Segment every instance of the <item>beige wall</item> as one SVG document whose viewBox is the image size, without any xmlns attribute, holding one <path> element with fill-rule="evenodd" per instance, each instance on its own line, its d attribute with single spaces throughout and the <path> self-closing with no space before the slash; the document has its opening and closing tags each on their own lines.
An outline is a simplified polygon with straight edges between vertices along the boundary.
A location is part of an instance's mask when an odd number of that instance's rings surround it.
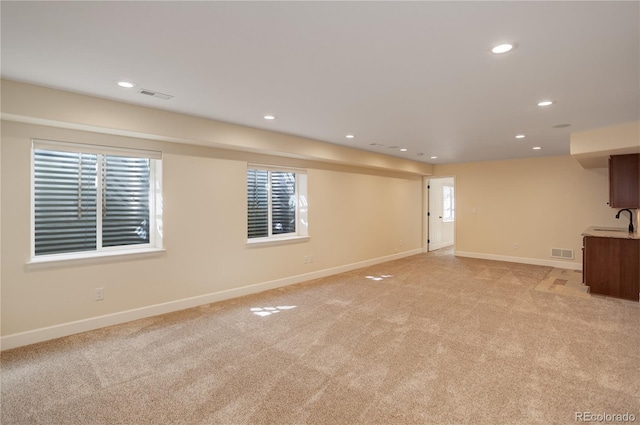
<svg viewBox="0 0 640 425">
<path fill-rule="evenodd" d="M 640 153 L 640 121 L 633 122 L 581 132 L 572 133 L 570 139 L 570 147 L 571 155 L 585 168 L 604 168 L 608 166 L 608 159 L 610 155 L 616 155 L 636 153 Z"/>
<path fill-rule="evenodd" d="M 6 80 L 1 80 L 1 114 L 3 120 L 75 129 L 161 141 L 229 149 L 239 151 L 274 155 L 391 171 L 398 171 L 420 175 L 432 174 L 433 165 L 354 148 L 337 145 L 280 133 L 150 108 Z"/>
<path fill-rule="evenodd" d="M 418 176 L 206 148 L 12 122 L 2 122 L 1 152 L 2 238 L 1 278 L 2 332 L 3 336 L 237 288 L 421 249 L 422 178 Z M 30 138 L 38 138 L 162 150 L 163 156 L 165 254 L 156 258 L 34 270 L 24 266 L 29 259 L 30 195 Z M 302 243 L 247 248 L 246 243 L 246 161 L 308 167 L 309 227 L 310 240 Z M 93 289 L 104 286 L 105 301 L 93 301 Z M 303 264 L 304 255 L 314 255 L 314 264 Z"/>
<path fill-rule="evenodd" d="M 591 225 L 627 227 L 628 221 L 614 219 L 616 211 L 608 206 L 608 173 L 606 169 L 584 169 L 570 156 L 537 158 L 444 165 L 436 165 L 435 175 L 456 177 L 456 251 L 489 255 L 550 261 L 550 248 L 569 248 L 575 251 L 574 267 L 578 267 L 581 262 L 581 233 Z M 519 249 L 513 249 L 517 242 Z"/>
<path fill-rule="evenodd" d="M 571 156 L 435 166 L 428 165 L 285 135 L 6 81 L 2 81 L 2 125 L 0 143 L 0 232 L 1 336 L 5 337 L 88 320 L 102 325 L 118 321 L 100 319 L 139 309 L 152 313 L 148 308 L 193 299 L 204 302 L 209 294 L 223 294 L 221 298 L 262 289 L 301 280 L 363 264 L 419 251 L 422 247 L 423 223 L 423 175 L 456 176 L 456 251 L 539 263 L 548 261 L 551 247 L 575 249 L 576 259 L 566 266 L 580 267 L 581 232 L 590 225 L 625 227 L 623 222 L 614 219 L 615 211 L 606 206 L 608 186 L 606 169 L 584 170 Z M 30 238 L 30 138 L 163 150 L 165 255 L 152 258 L 35 270 L 28 268 Z M 246 162 L 308 168 L 310 241 L 285 245 L 246 247 Z M 93 289 L 105 287 L 105 301 L 93 302 Z M 304 256 L 314 255 L 313 264 L 304 264 Z M 61 334 L 41 332 L 50 338 Z"/>
</svg>

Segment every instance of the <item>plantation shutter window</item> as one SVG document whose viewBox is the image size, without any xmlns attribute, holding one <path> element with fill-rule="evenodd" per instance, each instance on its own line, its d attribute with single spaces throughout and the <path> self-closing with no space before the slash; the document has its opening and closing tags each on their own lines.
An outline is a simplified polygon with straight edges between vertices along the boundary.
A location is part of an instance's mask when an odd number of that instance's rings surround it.
<svg viewBox="0 0 640 425">
<path fill-rule="evenodd" d="M 42 141 L 33 141 L 33 256 L 54 254 L 75 253 L 154 246 L 154 227 L 156 220 L 156 193 L 160 183 L 156 181 L 155 164 L 162 155 L 158 152 L 137 151 L 125 149 Z"/>
<path fill-rule="evenodd" d="M 307 237 L 307 229 L 306 173 L 302 170 L 291 170 L 272 168 L 265 165 L 265 169 L 249 167 L 247 171 L 247 231 L 249 240 L 288 238 L 293 237 Z"/>
</svg>

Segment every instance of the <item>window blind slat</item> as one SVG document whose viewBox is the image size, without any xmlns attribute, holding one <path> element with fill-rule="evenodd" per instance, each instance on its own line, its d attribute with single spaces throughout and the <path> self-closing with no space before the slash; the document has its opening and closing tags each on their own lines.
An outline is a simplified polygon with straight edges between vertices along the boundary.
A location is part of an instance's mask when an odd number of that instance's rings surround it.
<svg viewBox="0 0 640 425">
<path fill-rule="evenodd" d="M 296 208 L 295 199 L 295 173 L 287 172 L 274 172 L 271 172 L 271 177 L 272 217 L 272 234 L 286 234 L 295 232 L 295 212 Z"/>
<path fill-rule="evenodd" d="M 66 152 L 58 152 L 35 149 L 34 154 L 35 234 L 35 255 L 92 250 L 96 249 L 96 230 L 97 222 L 95 213 L 96 207 L 96 155 Z"/>
<path fill-rule="evenodd" d="M 249 169 L 247 173 L 248 223 L 248 238 L 264 237 L 268 237 L 268 172 L 264 170 L 257 170 Z"/>
<path fill-rule="evenodd" d="M 118 156 L 107 156 L 103 168 L 104 179 L 103 188 L 105 194 L 103 210 L 104 210 L 102 225 L 102 239 L 104 247 L 124 245 L 145 244 L 149 243 L 149 193 L 150 175 L 149 160 L 144 158 L 130 158 Z"/>
</svg>

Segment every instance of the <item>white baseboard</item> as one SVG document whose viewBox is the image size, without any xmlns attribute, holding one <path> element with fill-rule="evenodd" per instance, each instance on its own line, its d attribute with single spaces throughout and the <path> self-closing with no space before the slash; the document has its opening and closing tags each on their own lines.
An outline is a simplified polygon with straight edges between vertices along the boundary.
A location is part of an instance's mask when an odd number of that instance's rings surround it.
<svg viewBox="0 0 640 425">
<path fill-rule="evenodd" d="M 172 312 L 264 291 L 349 271 L 421 253 L 422 248 L 350 264 L 289 277 L 202 295 L 100 316 L 4 336 L 0 337 L 0 349 L 5 350 L 84 332 L 135 320 Z"/>
<path fill-rule="evenodd" d="M 530 258 L 499 255 L 454 250 L 454 256 L 482 259 L 509 262 L 528 264 L 546 266 L 565 269 L 576 270 L 582 270 L 582 264 L 578 263 L 561 261 Z"/>
</svg>

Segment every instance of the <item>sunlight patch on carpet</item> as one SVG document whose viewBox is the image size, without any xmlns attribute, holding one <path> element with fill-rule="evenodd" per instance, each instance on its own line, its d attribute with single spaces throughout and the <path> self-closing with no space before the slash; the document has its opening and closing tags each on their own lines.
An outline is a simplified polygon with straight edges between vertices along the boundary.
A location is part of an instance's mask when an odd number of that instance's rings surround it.
<svg viewBox="0 0 640 425">
<path fill-rule="evenodd" d="M 387 278 L 392 277 L 394 276 L 392 275 L 387 275 L 383 274 L 379 276 L 375 276 L 369 275 L 365 278 L 376 281 L 381 281 Z"/>
<path fill-rule="evenodd" d="M 278 306 L 274 307 L 258 307 L 250 308 L 250 311 L 254 314 L 260 316 L 267 316 L 281 312 L 281 311 L 293 309 L 297 307 L 298 306 Z"/>
</svg>

